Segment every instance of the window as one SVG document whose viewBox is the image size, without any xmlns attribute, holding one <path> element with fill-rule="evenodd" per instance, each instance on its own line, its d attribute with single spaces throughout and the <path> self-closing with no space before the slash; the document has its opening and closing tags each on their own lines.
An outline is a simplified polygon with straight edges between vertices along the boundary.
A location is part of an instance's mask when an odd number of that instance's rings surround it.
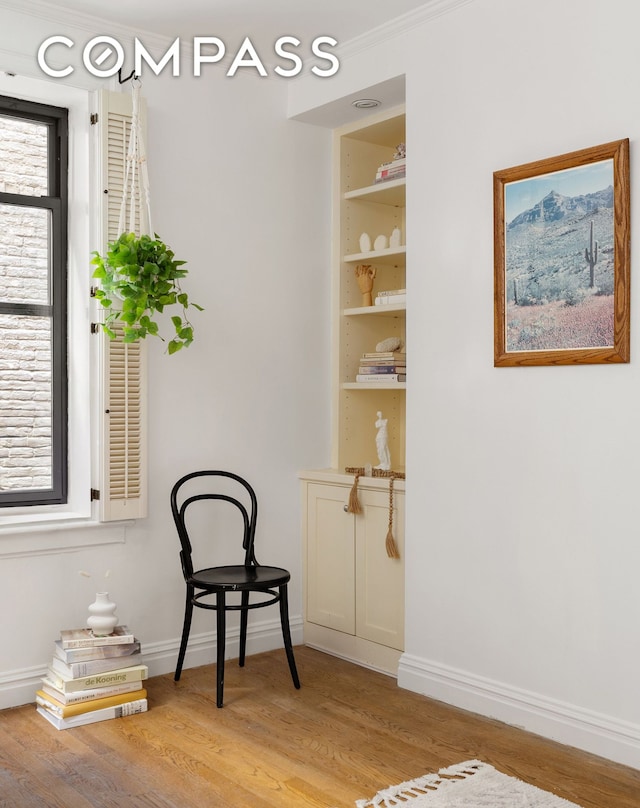
<svg viewBox="0 0 640 808">
<path fill-rule="evenodd" d="M 67 503 L 68 490 L 67 377 L 67 217 L 68 114 L 66 109 L 0 95 L 0 507 Z"/>
<path fill-rule="evenodd" d="M 128 92 L 92 91 L 55 82 L 0 72 L 0 98 L 11 105 L 8 110 L 0 106 L 0 557 L 52 551 L 98 542 L 123 541 L 126 522 L 146 516 L 146 346 L 112 343 L 94 325 L 105 312 L 91 297 L 92 278 L 91 251 L 104 249 L 109 240 L 115 239 L 131 116 L 131 100 Z M 60 461 L 60 479 L 55 480 L 53 439 L 49 450 L 41 443 L 43 434 L 31 436 L 51 469 L 51 480 L 38 480 L 38 486 L 3 488 L 2 476 L 26 455 L 17 448 L 4 445 L 7 413 L 6 393 L 30 381 L 23 368 L 13 367 L 13 378 L 5 376 L 9 341 L 17 335 L 15 321 L 47 317 L 51 358 L 40 351 L 37 361 L 50 364 L 51 408 L 54 404 L 53 378 L 63 380 L 66 373 L 66 387 L 62 384 L 62 409 L 58 407 L 60 434 L 66 441 L 66 462 Z M 41 251 L 28 257 L 38 267 L 40 284 L 27 291 L 27 284 L 17 280 L 15 268 L 25 265 L 23 260 L 10 262 L 14 278 L 3 263 L 3 247 L 10 242 L 4 216 L 14 212 L 35 214 L 37 224 L 32 227 L 42 240 Z M 62 133 L 65 109 L 68 147 L 67 220 L 59 234 L 66 237 L 66 286 L 54 287 L 57 249 L 64 254 L 64 241 L 56 241 L 50 203 L 55 207 L 54 182 L 47 173 L 56 163 L 49 150 L 56 146 L 55 127 Z M 21 136 L 44 160 L 45 169 L 26 173 L 24 187 L 6 185 L 14 160 L 5 158 L 6 127 L 31 126 Z M 24 417 L 33 417 L 32 389 L 20 392 Z M 66 477 L 67 499 L 52 496 L 54 485 Z M 50 324 L 57 318 L 62 328 L 55 347 Z M 45 390 L 38 390 L 37 402 L 48 399 Z M 39 366 L 37 381 L 42 384 L 44 369 Z M 66 176 L 61 163 L 60 182 Z M 16 304 L 32 307 L 18 311 Z"/>
</svg>

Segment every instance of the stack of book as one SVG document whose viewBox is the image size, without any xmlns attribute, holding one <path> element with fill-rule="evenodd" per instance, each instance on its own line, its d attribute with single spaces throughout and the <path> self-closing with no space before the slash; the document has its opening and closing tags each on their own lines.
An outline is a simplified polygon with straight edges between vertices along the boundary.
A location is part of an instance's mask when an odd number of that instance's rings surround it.
<svg viewBox="0 0 640 808">
<path fill-rule="evenodd" d="M 398 289 L 378 292 L 375 301 L 375 305 L 383 305 L 406 304 L 406 288 L 402 289 Z"/>
<path fill-rule="evenodd" d="M 147 711 L 147 693 L 142 683 L 148 676 L 148 667 L 141 663 L 141 644 L 125 626 L 118 626 L 109 636 L 95 637 L 89 628 L 63 630 L 59 640 L 55 641 L 54 656 L 36 696 L 37 711 L 59 730 Z"/>
<path fill-rule="evenodd" d="M 406 382 L 406 352 L 390 351 L 388 352 L 378 352 L 364 353 L 360 360 L 359 372 L 356 376 L 356 382 L 363 383 L 391 383 Z"/>
<path fill-rule="evenodd" d="M 383 163 L 377 168 L 375 179 L 375 183 L 398 179 L 402 178 L 406 176 L 406 157 L 402 157 L 388 162 Z"/>
</svg>

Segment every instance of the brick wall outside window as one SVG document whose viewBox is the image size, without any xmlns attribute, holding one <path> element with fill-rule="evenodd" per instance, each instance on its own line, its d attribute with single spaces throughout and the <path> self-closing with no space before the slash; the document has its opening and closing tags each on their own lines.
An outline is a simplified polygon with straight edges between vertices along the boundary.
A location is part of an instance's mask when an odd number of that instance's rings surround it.
<svg viewBox="0 0 640 808">
<path fill-rule="evenodd" d="M 51 321 L 49 317 L 0 314 L 0 490 L 47 488 L 51 486 L 52 436 Z M 48 210 L 0 204 L 0 301 L 49 304 L 49 257 Z M 45 126 L 0 116 L 0 192 L 39 196 L 47 194 L 47 131 Z"/>
</svg>

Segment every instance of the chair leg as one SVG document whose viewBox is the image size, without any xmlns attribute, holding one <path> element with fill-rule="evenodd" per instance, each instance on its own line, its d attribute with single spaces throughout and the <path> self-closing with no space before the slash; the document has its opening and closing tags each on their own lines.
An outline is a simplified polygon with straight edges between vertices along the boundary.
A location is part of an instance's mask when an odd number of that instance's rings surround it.
<svg viewBox="0 0 640 808">
<path fill-rule="evenodd" d="M 300 683 L 296 666 L 292 644 L 289 622 L 288 601 L 288 589 L 286 583 L 280 587 L 280 613 L 284 645 L 293 682 L 296 689 L 300 689 Z"/>
<path fill-rule="evenodd" d="M 226 625 L 226 606 L 225 591 L 219 591 L 216 596 L 217 632 L 216 642 L 217 648 L 217 668 L 216 672 L 217 676 L 216 701 L 218 709 L 223 706 L 224 675 L 225 655 Z"/>
<path fill-rule="evenodd" d="M 239 661 L 239 666 L 244 668 L 246 651 L 246 643 L 248 620 L 249 591 L 243 591 L 241 595 L 241 603 L 242 607 L 241 611 L 240 632 Z"/>
<path fill-rule="evenodd" d="M 190 631 L 193 609 L 192 599 L 194 594 L 194 587 L 187 585 L 186 590 L 186 595 L 185 610 L 182 635 L 177 664 L 174 676 L 174 681 L 179 681 L 185 656 Z"/>
</svg>

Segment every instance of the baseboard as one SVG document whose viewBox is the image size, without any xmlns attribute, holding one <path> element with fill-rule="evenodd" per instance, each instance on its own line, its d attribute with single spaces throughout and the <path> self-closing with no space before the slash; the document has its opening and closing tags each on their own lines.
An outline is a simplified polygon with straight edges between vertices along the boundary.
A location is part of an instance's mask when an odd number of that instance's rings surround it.
<svg viewBox="0 0 640 808">
<path fill-rule="evenodd" d="M 45 674 L 49 661 L 42 665 L 0 673 L 0 710 L 35 702 L 35 692 L 41 687 L 41 679 Z M 172 672 L 175 668 L 179 648 L 180 638 L 176 638 L 166 641 L 145 644 L 142 637 L 142 662 L 148 666 L 150 677 Z M 279 619 L 269 621 L 249 623 L 247 634 L 247 656 L 283 647 L 282 632 Z M 191 635 L 185 659 L 184 669 L 214 663 L 216 656 L 215 631 Z M 229 628 L 226 639 L 225 658 L 232 659 L 239 655 L 239 628 Z M 293 645 L 299 645 L 303 643 L 302 617 L 289 619 Z"/>
<path fill-rule="evenodd" d="M 469 711 L 504 722 L 559 742 L 635 768 L 640 768 L 640 725 L 584 709 L 572 704 L 558 701 L 490 679 L 407 654 L 402 655 L 398 671 L 398 685 L 404 688 Z"/>
</svg>

